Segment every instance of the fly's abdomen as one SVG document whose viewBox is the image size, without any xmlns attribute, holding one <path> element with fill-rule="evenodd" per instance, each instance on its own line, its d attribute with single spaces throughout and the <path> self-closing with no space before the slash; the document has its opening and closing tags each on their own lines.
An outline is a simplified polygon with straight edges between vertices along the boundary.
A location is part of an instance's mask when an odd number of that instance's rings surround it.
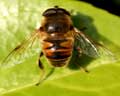
<svg viewBox="0 0 120 96">
<path fill-rule="evenodd" d="M 71 40 L 63 39 L 59 40 L 44 40 L 44 42 L 43 46 L 44 44 L 43 48 L 44 54 L 53 66 L 58 67 L 60 67 L 66 65 L 69 61 L 72 54 L 73 44 Z"/>
</svg>

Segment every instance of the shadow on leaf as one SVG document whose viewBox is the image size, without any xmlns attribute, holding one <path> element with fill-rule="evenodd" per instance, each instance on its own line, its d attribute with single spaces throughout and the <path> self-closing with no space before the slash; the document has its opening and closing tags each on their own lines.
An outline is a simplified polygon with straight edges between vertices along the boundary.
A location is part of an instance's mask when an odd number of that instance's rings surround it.
<svg viewBox="0 0 120 96">
<path fill-rule="evenodd" d="M 118 53 L 119 55 L 118 51 L 119 52 L 120 47 L 115 44 L 109 40 L 105 38 L 106 37 L 100 35 L 97 29 L 94 24 L 94 19 L 92 17 L 82 14 L 78 12 L 77 14 L 73 15 L 72 16 L 73 23 L 75 27 L 76 27 L 80 30 L 86 35 L 90 37 L 92 40 L 96 42 L 102 41 L 105 43 L 102 45 L 105 45 L 105 47 L 108 47 L 112 53 L 116 55 L 116 57 Z M 91 62 L 96 58 L 92 58 L 87 56 L 83 54 L 82 53 L 79 59 L 77 55 L 79 53 L 75 50 L 74 49 L 73 54 L 72 58 L 68 67 L 70 67 L 68 68 L 75 70 L 80 68 L 77 66 L 77 65 L 78 65 L 83 68 L 86 68 L 90 63 Z M 75 63 L 76 63 L 78 64 L 76 65 Z M 86 30 L 81 30 L 84 29 Z"/>
</svg>

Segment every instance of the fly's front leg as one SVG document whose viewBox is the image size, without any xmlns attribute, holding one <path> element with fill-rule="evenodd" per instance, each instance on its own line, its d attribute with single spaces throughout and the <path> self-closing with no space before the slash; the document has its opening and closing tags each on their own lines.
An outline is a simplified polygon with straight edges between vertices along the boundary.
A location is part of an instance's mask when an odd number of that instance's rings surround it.
<svg viewBox="0 0 120 96">
<path fill-rule="evenodd" d="M 44 79 L 45 75 L 45 70 L 43 65 L 40 59 L 43 55 L 43 52 L 41 52 L 38 60 L 38 65 L 42 72 L 39 80 L 36 85 L 38 86 Z"/>
<path fill-rule="evenodd" d="M 82 52 L 80 48 L 78 47 L 74 49 L 77 51 L 77 56 L 76 54 L 77 58 L 76 63 L 75 63 L 79 68 L 85 72 L 89 73 L 87 72 L 89 72 L 86 68 L 81 66 L 80 64 L 79 66 L 79 62 L 78 59 L 79 61 L 78 57 L 79 59 L 82 55 Z"/>
</svg>

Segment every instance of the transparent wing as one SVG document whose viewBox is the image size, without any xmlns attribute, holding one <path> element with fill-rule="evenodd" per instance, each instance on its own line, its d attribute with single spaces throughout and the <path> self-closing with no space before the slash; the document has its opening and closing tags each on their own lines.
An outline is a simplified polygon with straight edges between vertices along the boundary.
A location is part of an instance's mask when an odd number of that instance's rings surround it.
<svg viewBox="0 0 120 96">
<path fill-rule="evenodd" d="M 5 67 L 5 68 L 13 66 L 17 64 L 20 64 L 21 63 L 27 58 L 31 55 L 34 55 L 29 53 L 30 54 L 26 53 L 30 51 L 29 50 L 32 46 L 34 42 L 35 42 L 37 37 L 38 37 L 38 32 L 40 31 L 36 30 L 37 31 L 33 32 L 29 38 L 25 40 L 19 45 L 14 48 L 8 55 L 1 63 L 1 67 Z"/>
<path fill-rule="evenodd" d="M 79 48 L 81 53 L 84 54 L 88 55 L 87 56 L 96 58 L 99 57 L 108 57 L 106 58 L 111 57 L 109 59 L 113 58 L 114 59 L 115 59 L 113 54 L 106 48 L 101 44 L 98 43 L 93 41 L 80 31 L 76 28 L 73 30 L 75 31 L 75 35 L 74 35 L 76 40 L 75 43 L 76 43 L 75 46 Z"/>
</svg>

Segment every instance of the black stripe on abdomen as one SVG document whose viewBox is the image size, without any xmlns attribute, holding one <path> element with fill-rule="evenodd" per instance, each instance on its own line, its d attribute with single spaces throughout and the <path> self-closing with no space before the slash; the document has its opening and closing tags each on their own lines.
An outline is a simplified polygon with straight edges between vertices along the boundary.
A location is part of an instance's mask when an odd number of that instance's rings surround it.
<svg viewBox="0 0 120 96">
<path fill-rule="evenodd" d="M 70 54 L 63 52 L 52 52 L 52 54 L 46 57 L 49 59 L 64 59 L 69 57 L 70 55 Z"/>
</svg>

